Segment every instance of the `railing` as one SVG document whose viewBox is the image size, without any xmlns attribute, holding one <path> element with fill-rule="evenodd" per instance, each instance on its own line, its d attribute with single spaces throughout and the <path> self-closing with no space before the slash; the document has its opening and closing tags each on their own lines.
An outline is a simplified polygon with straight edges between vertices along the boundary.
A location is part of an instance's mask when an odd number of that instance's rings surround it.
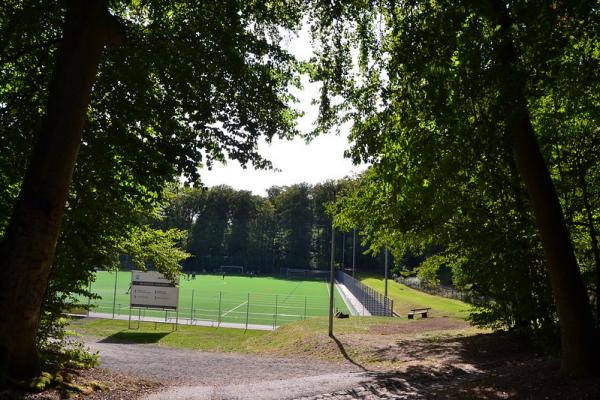
<svg viewBox="0 0 600 400">
<path fill-rule="evenodd" d="M 370 313 L 375 316 L 393 316 L 393 301 L 379 292 L 355 279 L 349 275 L 341 271 L 337 271 L 337 281 L 345 286 Z"/>
<path fill-rule="evenodd" d="M 398 277 L 394 279 L 400 283 L 423 292 L 430 294 L 447 298 L 459 300 L 471 304 L 476 305 L 489 303 L 492 299 L 477 295 L 470 292 L 465 292 L 457 290 L 454 287 L 430 284 L 430 283 L 423 282 L 418 278 L 410 278 Z"/>
</svg>

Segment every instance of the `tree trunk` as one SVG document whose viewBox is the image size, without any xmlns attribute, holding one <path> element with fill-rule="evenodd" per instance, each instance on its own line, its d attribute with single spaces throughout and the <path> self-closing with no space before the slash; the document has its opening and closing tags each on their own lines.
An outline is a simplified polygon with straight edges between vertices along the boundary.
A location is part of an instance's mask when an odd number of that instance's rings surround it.
<svg viewBox="0 0 600 400">
<path fill-rule="evenodd" d="M 57 59 L 49 90 L 45 114 L 13 214 L 0 246 L 0 382 L 7 376 L 30 377 L 39 372 L 39 361 L 36 345 L 36 336 L 42 302 L 48 283 L 48 279 L 65 205 L 82 135 L 83 126 L 91 92 L 102 50 L 107 41 L 109 18 L 106 0 L 67 1 L 67 9 L 62 41 L 57 54 Z"/>
<path fill-rule="evenodd" d="M 501 94 L 505 117 L 506 129 L 512 144 L 513 154 L 517 168 L 525 184 L 535 217 L 545 254 L 547 267 L 558 315 L 562 346 L 561 367 L 564 372 L 571 374 L 585 374 L 594 370 L 596 359 L 596 344 L 594 338 L 594 324 L 589 301 L 576 259 L 555 188 L 539 147 L 530 118 L 524 93 L 525 82 L 518 68 L 518 56 L 510 33 L 511 21 L 506 7 L 500 1 L 493 1 L 491 10 L 494 18 L 500 26 L 500 38 L 496 47 L 496 56 L 499 67 L 498 83 Z"/>
<path fill-rule="evenodd" d="M 596 361 L 594 350 L 596 346 L 594 338 L 594 325 L 590 305 L 563 216 L 557 194 L 541 153 L 523 100 L 513 103 L 513 118 L 506 123 L 513 140 L 513 154 L 521 176 L 524 180 L 535 215 L 545 254 L 560 325 L 562 352 L 561 366 L 564 371 L 570 373 L 582 373 L 591 371 Z"/>
</svg>

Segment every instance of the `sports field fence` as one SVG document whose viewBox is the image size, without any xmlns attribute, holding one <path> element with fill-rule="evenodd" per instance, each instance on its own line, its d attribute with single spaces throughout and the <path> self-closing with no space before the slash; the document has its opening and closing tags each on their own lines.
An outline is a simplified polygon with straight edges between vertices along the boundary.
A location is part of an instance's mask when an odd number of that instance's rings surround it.
<svg viewBox="0 0 600 400">
<path fill-rule="evenodd" d="M 481 296 L 471 292 L 458 290 L 451 286 L 446 286 L 429 283 L 418 278 L 412 277 L 407 278 L 401 277 L 396 277 L 395 280 L 399 283 L 403 284 L 417 290 L 433 295 L 458 300 L 475 305 L 481 305 L 486 304 L 492 301 L 490 297 Z"/>
<path fill-rule="evenodd" d="M 370 287 L 355 279 L 351 276 L 341 271 L 337 271 L 337 281 L 343 284 L 370 313 L 375 316 L 382 316 L 393 317 L 393 300 Z"/>
<path fill-rule="evenodd" d="M 210 291 L 195 289 L 179 289 L 179 305 L 177 310 L 167 310 L 148 308 L 130 307 L 128 300 L 124 296 L 123 290 L 116 285 L 108 292 L 102 293 L 102 299 L 80 299 L 80 302 L 88 305 L 92 314 L 103 318 L 122 319 L 128 317 L 135 321 L 162 321 L 170 323 L 188 324 L 192 325 L 199 324 L 219 326 L 223 323 L 232 323 L 245 326 L 254 325 L 270 326 L 274 329 L 279 326 L 292 322 L 318 316 L 326 316 L 328 312 L 328 296 L 319 297 L 289 294 L 239 293 L 220 291 Z M 346 305 L 334 296 L 335 305 L 346 310 Z"/>
</svg>

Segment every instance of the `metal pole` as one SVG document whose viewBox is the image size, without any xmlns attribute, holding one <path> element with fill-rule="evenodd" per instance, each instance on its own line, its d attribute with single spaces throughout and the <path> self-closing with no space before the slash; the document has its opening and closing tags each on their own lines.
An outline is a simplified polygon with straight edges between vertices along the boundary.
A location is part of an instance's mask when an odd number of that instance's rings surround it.
<svg viewBox="0 0 600 400">
<path fill-rule="evenodd" d="M 112 317 L 114 320 L 115 314 L 116 296 L 117 285 L 118 275 L 118 269 L 115 273 L 115 282 L 113 296 L 113 302 Z"/>
<path fill-rule="evenodd" d="M 353 228 L 353 239 L 352 264 L 352 275 L 354 278 L 355 274 L 355 256 L 356 238 L 356 228 Z"/>
<path fill-rule="evenodd" d="M 92 293 L 92 281 L 90 281 L 90 283 L 88 285 L 88 308 L 87 313 L 89 317 L 90 313 L 90 305 L 92 301 L 92 298 L 90 297 L 90 293 Z"/>
<path fill-rule="evenodd" d="M 276 327 L 277 318 L 277 314 L 278 310 L 277 311 L 278 305 L 278 296 L 276 293 L 275 302 L 275 311 L 274 318 L 273 329 L 277 328 Z"/>
<path fill-rule="evenodd" d="M 248 327 L 248 320 L 250 299 L 250 295 L 248 292 L 247 299 L 247 305 L 246 320 L 246 324 L 245 328 L 247 331 Z"/>
<path fill-rule="evenodd" d="M 306 319 L 307 307 L 307 298 L 305 295 L 304 308 L 304 320 Z"/>
<path fill-rule="evenodd" d="M 388 293 L 388 249 L 386 245 L 385 250 L 385 263 L 384 282 L 384 295 L 387 299 Z"/>
<path fill-rule="evenodd" d="M 341 266 L 341 270 L 344 271 L 345 265 L 345 232 L 343 232 L 342 235 L 342 255 Z"/>
<path fill-rule="evenodd" d="M 191 305 L 191 309 L 190 324 L 193 324 L 194 306 L 194 288 L 192 291 Z"/>
<path fill-rule="evenodd" d="M 218 326 L 220 325 L 221 321 L 221 305 L 222 297 L 222 293 L 220 290 L 219 295 L 219 302 L 218 315 L 217 320 L 218 318 Z"/>
<path fill-rule="evenodd" d="M 388 249 L 386 245 L 385 250 L 385 267 L 384 288 L 384 302 L 383 302 L 385 310 L 384 311 L 384 315 L 387 314 L 388 304 L 388 274 L 389 264 Z"/>
<path fill-rule="evenodd" d="M 333 319 L 334 311 L 333 313 L 334 301 L 334 291 L 335 269 L 334 263 L 335 261 L 335 229 L 332 221 L 332 225 L 331 229 L 332 233 L 331 238 L 331 246 L 330 269 L 330 273 L 329 304 L 329 314 L 328 335 L 333 338 Z"/>
</svg>

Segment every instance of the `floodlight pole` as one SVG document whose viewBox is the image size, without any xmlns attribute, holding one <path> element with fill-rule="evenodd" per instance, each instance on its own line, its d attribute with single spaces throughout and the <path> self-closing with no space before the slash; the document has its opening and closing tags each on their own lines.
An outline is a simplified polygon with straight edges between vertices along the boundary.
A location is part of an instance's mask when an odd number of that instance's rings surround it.
<svg viewBox="0 0 600 400">
<path fill-rule="evenodd" d="M 384 278 L 384 295 L 386 299 L 388 295 L 388 249 L 386 245 L 385 248 L 385 259 Z"/>
<path fill-rule="evenodd" d="M 331 246 L 330 269 L 330 277 L 329 300 L 329 318 L 328 333 L 330 337 L 333 337 L 333 318 L 334 296 L 335 267 L 334 265 L 335 257 L 335 229 L 332 221 L 331 233 L 332 231 L 331 240 Z"/>
<path fill-rule="evenodd" d="M 311 213 L 310 220 L 310 254 L 312 254 L 312 249 L 314 249 L 313 245 L 315 241 L 314 240 L 314 220 L 315 220 L 314 216 L 316 212 L 316 209 L 314 197 L 311 192 L 306 196 L 310 203 L 310 209 Z M 318 258 L 315 266 L 317 270 L 318 268 Z M 309 262 L 309 268 L 310 266 L 310 260 Z"/>
<path fill-rule="evenodd" d="M 345 251 L 346 243 L 345 236 L 345 232 L 342 232 L 342 255 L 341 266 L 341 270 L 344 271 L 345 269 Z"/>
<path fill-rule="evenodd" d="M 352 257 L 352 275 L 354 278 L 355 274 L 355 256 L 356 238 L 356 228 L 353 228 L 353 238 Z"/>
</svg>

